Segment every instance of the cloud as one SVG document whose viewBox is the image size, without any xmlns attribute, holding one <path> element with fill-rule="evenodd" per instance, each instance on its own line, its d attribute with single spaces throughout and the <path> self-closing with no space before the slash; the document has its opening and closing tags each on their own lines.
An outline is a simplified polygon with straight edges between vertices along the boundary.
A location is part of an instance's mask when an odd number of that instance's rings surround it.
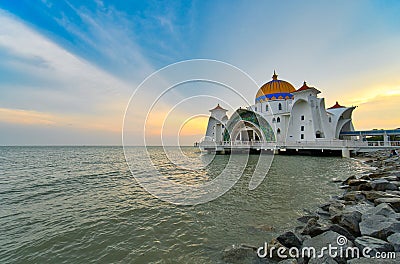
<svg viewBox="0 0 400 264">
<path fill-rule="evenodd" d="M 55 116 L 52 115 L 47 113 L 43 113 L 35 111 L 22 110 L 16 109 L 12 109 L 0 108 L 0 122 L 9 123 L 24 124 L 28 124 L 30 125 L 35 124 L 46 125 L 55 124 Z"/>
<path fill-rule="evenodd" d="M 400 109 L 399 105 L 400 99 L 400 94 L 391 94 L 393 95 L 384 94 L 371 98 L 367 101 L 360 104 L 358 108 L 353 112 L 353 121 L 357 129 L 372 129 L 377 128 L 392 129 L 400 127 Z"/>
<path fill-rule="evenodd" d="M 90 63 L 64 49 L 45 37 L 32 30 L 12 16 L 0 10 L 0 51 L 7 60 L 8 70 L 12 72 L 7 83 L 0 83 L 0 92 L 6 100 L 0 98 L 0 103 L 11 108 L 25 108 L 48 112 L 64 112 L 84 110 L 88 112 L 96 110 L 111 100 L 121 100 L 133 90 L 134 84 L 129 84 L 94 66 Z"/>
<path fill-rule="evenodd" d="M 144 47 L 137 43 L 140 39 L 136 30 L 137 28 L 135 19 L 124 12 L 117 9 L 110 5 L 106 5 L 101 1 L 95 1 L 96 6 L 91 8 L 81 5 L 78 7 L 67 1 L 68 7 L 72 10 L 73 14 L 62 12 L 59 16 L 55 16 L 54 20 L 62 27 L 73 36 L 76 51 L 96 62 L 103 68 L 111 72 L 115 75 L 130 81 L 140 79 L 142 79 L 154 71 L 153 66 L 144 54 Z M 168 24 L 167 19 L 163 22 Z"/>
</svg>

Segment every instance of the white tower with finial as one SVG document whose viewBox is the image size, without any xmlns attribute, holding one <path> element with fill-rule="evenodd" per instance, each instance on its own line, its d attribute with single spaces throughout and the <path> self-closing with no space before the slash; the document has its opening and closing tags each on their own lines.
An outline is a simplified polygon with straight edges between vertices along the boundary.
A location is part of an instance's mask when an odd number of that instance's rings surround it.
<svg viewBox="0 0 400 264">
<path fill-rule="evenodd" d="M 206 134 L 206 139 L 210 141 L 214 141 L 220 144 L 223 140 L 223 135 L 226 123 L 228 119 L 227 115 L 226 114 L 227 110 L 223 108 L 218 104 L 214 109 L 208 110 L 211 112 L 211 116 L 209 118 Z"/>
</svg>

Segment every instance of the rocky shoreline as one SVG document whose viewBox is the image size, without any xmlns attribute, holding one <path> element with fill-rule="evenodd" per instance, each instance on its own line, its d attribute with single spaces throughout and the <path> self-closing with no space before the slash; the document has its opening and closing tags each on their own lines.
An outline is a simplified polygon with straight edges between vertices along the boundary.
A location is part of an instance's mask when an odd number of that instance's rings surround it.
<svg viewBox="0 0 400 264">
<path fill-rule="evenodd" d="M 400 156 L 389 157 L 388 151 L 362 154 L 357 157 L 372 167 L 368 173 L 351 177 L 338 183 L 339 188 L 345 189 L 341 196 L 331 198 L 327 203 L 320 206 L 317 210 L 299 218 L 300 225 L 293 230 L 283 233 L 265 245 L 259 247 L 243 245 L 228 248 L 223 251 L 222 260 L 228 263 L 319 263 L 347 263 L 351 264 L 366 263 L 400 263 Z M 391 257 L 386 259 L 367 258 L 370 256 Z M 310 251 L 313 247 L 317 252 L 314 256 Z M 330 245 L 337 248 L 328 252 Z M 261 253 L 264 257 L 260 258 L 257 253 Z"/>
</svg>

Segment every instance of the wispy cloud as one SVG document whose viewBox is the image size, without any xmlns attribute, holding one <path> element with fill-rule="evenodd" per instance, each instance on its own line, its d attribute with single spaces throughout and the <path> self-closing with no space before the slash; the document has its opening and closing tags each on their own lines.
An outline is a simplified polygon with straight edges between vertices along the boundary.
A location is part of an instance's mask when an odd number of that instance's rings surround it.
<svg viewBox="0 0 400 264">
<path fill-rule="evenodd" d="M 132 81 L 132 76 L 142 78 L 146 75 L 150 74 L 153 70 L 151 65 L 142 53 L 142 48 L 136 44 L 134 32 L 134 22 L 128 18 L 126 14 L 112 7 L 105 7 L 101 1 L 97 1 L 97 6 L 94 10 L 83 7 L 78 8 L 68 2 L 69 6 L 81 20 L 80 24 L 74 23 L 65 14 L 61 17 L 55 20 L 75 37 L 77 41 L 81 41 L 85 43 L 87 47 L 93 49 L 105 60 L 107 68 L 117 75 L 122 76 Z"/>
<path fill-rule="evenodd" d="M 56 120 L 55 122 L 56 117 L 52 115 L 47 113 L 43 113 L 35 111 L 12 109 L 0 108 L 0 122 L 9 123 L 24 124 L 47 125 L 51 124 L 55 124 Z"/>
<path fill-rule="evenodd" d="M 95 109 L 100 105 L 107 102 L 111 95 L 117 97 L 123 95 L 129 95 L 132 90 L 132 85 L 122 81 L 69 52 L 43 36 L 32 30 L 19 21 L 14 17 L 4 12 L 0 12 L 0 48 L 5 58 L 11 58 L 7 63 L 8 70 L 14 70 L 14 76 L 9 77 L 14 79 L 14 81 L 6 84 L 0 82 L 0 92 L 4 94 L 7 91 L 9 98 L 11 93 L 14 99 L 5 101 L 0 99 L 0 103 L 8 105 L 15 108 L 22 108 L 26 102 L 19 99 L 30 98 L 35 105 L 34 100 L 41 102 L 38 110 L 43 111 L 60 111 L 60 107 L 65 111 L 75 111 L 68 104 L 75 105 L 76 102 L 85 103 L 85 109 Z M 29 82 L 21 87 L 20 78 L 39 79 L 40 86 L 30 86 Z M 57 108 L 51 109 L 51 107 L 57 94 L 66 100 L 57 100 L 60 104 Z M 61 105 L 65 103 L 64 109 Z"/>
</svg>

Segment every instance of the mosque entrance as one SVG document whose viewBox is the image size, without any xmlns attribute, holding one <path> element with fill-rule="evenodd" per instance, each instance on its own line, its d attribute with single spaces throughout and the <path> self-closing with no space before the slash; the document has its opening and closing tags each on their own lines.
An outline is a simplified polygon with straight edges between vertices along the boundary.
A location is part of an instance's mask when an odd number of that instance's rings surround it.
<svg viewBox="0 0 400 264">
<path fill-rule="evenodd" d="M 247 110 L 239 108 L 231 117 L 227 123 L 225 127 L 223 139 L 226 142 L 235 142 L 238 144 L 247 144 L 253 142 L 274 142 L 276 141 L 274 132 L 271 126 L 263 117 L 252 111 Z"/>
<path fill-rule="evenodd" d="M 249 122 L 243 121 L 239 121 L 235 126 L 232 132 L 233 138 L 235 142 L 256 142 L 261 141 L 263 140 L 262 135 L 262 133 L 258 127 L 253 124 Z"/>
</svg>

